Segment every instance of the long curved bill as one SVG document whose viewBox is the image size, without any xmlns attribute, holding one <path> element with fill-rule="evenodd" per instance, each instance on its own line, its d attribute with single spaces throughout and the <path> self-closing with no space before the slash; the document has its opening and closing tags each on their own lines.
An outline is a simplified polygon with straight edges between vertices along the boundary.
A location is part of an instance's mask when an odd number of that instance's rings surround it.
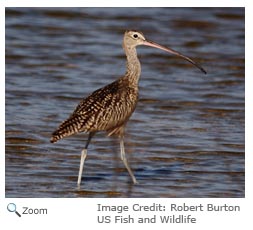
<svg viewBox="0 0 253 230">
<path fill-rule="evenodd" d="M 197 63 L 190 58 L 172 49 L 158 44 L 152 41 L 146 40 L 144 40 L 143 42 L 143 46 L 144 45 L 160 49 L 175 55 L 180 57 L 186 60 L 198 68 L 204 73 L 206 74 L 207 73 L 203 67 L 202 67 Z"/>
</svg>

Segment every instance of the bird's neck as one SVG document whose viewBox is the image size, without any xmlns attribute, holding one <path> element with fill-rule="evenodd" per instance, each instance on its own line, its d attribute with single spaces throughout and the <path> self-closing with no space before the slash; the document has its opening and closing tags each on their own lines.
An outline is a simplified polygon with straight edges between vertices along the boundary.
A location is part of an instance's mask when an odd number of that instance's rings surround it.
<svg viewBox="0 0 253 230">
<path fill-rule="evenodd" d="M 126 67 L 126 72 L 125 76 L 128 80 L 130 84 L 136 87 L 138 87 L 138 84 L 141 72 L 141 66 L 139 60 L 137 56 L 136 48 L 128 47 L 126 47 L 125 50 L 127 58 Z"/>
</svg>

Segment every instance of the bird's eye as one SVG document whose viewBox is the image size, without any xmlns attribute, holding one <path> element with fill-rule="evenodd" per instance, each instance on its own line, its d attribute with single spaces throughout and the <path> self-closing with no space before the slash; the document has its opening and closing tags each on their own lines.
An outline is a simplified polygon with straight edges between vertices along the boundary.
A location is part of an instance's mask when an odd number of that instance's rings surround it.
<svg viewBox="0 0 253 230">
<path fill-rule="evenodd" d="M 133 36 L 134 38 L 138 38 L 138 34 L 134 34 Z"/>
</svg>

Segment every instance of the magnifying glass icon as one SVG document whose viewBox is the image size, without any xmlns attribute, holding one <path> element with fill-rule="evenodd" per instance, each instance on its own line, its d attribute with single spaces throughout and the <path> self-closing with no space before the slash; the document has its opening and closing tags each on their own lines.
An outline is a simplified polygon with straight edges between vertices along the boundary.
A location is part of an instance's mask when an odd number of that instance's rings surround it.
<svg viewBox="0 0 253 230">
<path fill-rule="evenodd" d="M 7 206 L 7 210 L 10 212 L 15 212 L 20 218 L 21 216 L 16 210 L 16 205 L 13 203 L 9 203 Z"/>
</svg>

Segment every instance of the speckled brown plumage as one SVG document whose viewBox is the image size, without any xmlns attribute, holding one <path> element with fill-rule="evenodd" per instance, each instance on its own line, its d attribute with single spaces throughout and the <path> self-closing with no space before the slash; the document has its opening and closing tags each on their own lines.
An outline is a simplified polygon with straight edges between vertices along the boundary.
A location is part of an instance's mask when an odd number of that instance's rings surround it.
<svg viewBox="0 0 253 230">
<path fill-rule="evenodd" d="M 127 77 L 124 76 L 112 83 L 102 88 L 95 91 L 89 96 L 80 102 L 80 103 L 68 119 L 63 122 L 59 127 L 52 135 L 51 142 L 55 142 L 63 138 L 79 132 L 88 132 L 107 131 L 109 136 L 114 134 L 116 135 L 120 135 L 120 131 L 122 127 L 126 123 L 133 112 L 136 106 L 138 99 L 138 87 L 132 86 Z"/>
</svg>

